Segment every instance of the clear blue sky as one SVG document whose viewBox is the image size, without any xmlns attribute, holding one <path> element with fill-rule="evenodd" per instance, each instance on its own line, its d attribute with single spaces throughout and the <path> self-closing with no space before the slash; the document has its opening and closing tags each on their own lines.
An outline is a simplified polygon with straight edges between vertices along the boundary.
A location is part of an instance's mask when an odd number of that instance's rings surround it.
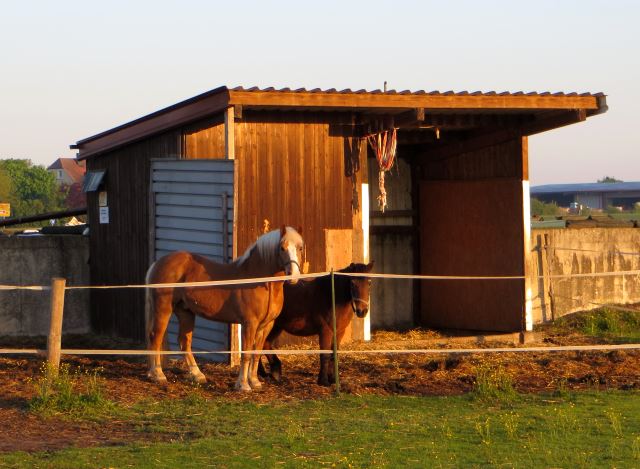
<svg viewBox="0 0 640 469">
<path fill-rule="evenodd" d="M 221 85 L 377 89 L 387 80 L 392 89 L 603 92 L 608 95 L 609 112 L 583 123 L 530 138 L 530 171 L 532 184 L 593 181 L 605 175 L 640 181 L 640 129 L 636 109 L 640 103 L 640 2 L 628 1 L 394 1 L 245 2 L 181 1 L 33 1 L 3 2 L 0 17 L 0 158 L 31 158 L 35 163 L 47 165 L 60 156 L 72 157 L 68 144 Z"/>
</svg>

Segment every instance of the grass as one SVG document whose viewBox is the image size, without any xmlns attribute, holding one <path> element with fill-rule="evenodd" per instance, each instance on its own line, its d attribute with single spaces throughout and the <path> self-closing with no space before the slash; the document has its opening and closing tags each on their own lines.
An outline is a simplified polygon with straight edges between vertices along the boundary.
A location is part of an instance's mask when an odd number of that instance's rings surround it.
<svg viewBox="0 0 640 469">
<path fill-rule="evenodd" d="M 640 338 L 640 312 L 629 310 L 621 310 L 604 307 L 589 311 L 570 315 L 563 317 L 556 321 L 556 325 L 560 328 L 577 330 L 589 336 L 597 337 L 620 342 L 637 342 Z"/>
<path fill-rule="evenodd" d="M 49 416 L 60 414 L 71 416 L 89 415 L 114 406 L 104 395 L 102 383 L 98 370 L 87 372 L 77 369 L 72 371 L 67 363 L 63 363 L 57 372 L 45 363 L 41 369 L 40 375 L 31 381 L 36 395 L 29 402 L 29 409 L 33 412 L 42 416 Z"/>
<path fill-rule="evenodd" d="M 476 376 L 473 389 L 471 393 L 471 397 L 483 401 L 489 402 L 493 401 L 505 403 L 511 402 L 517 399 L 518 395 L 513 385 L 513 381 L 510 375 L 501 367 L 496 367 L 487 365 L 483 365 L 476 368 Z"/>
<path fill-rule="evenodd" d="M 115 407 L 110 418 L 127 420 L 137 425 L 141 441 L 145 435 L 164 436 L 168 443 L 136 443 L 115 447 L 101 447 L 38 453 L 7 453 L 0 455 L 0 467 L 53 467 L 57 468 L 104 467 L 324 467 L 481 467 L 492 466 L 522 468 L 551 467 L 640 467 L 640 392 L 611 392 L 570 394 L 565 398 L 530 395 L 505 403 L 500 401 L 491 403 L 468 396 L 444 397 L 411 397 L 351 396 L 318 400 L 284 402 L 265 405 L 220 399 L 207 400 L 196 392 L 187 399 L 139 403 L 130 408 Z"/>
</svg>

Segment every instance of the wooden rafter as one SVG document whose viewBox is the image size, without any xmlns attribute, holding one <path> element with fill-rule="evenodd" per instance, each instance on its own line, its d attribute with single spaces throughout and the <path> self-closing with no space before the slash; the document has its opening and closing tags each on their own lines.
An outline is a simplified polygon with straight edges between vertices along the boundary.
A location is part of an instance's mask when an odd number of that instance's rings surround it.
<svg viewBox="0 0 640 469">
<path fill-rule="evenodd" d="M 490 132 L 477 132 L 464 138 L 463 140 L 448 144 L 442 145 L 435 145 L 423 148 L 424 152 L 427 153 L 430 160 L 437 161 L 447 159 L 468 152 L 494 145 L 513 139 L 532 135 L 549 130 L 560 127 L 583 121 L 586 119 L 586 111 L 583 109 L 549 113 L 531 121 L 525 123 L 517 127 L 504 129 L 495 130 Z"/>
</svg>

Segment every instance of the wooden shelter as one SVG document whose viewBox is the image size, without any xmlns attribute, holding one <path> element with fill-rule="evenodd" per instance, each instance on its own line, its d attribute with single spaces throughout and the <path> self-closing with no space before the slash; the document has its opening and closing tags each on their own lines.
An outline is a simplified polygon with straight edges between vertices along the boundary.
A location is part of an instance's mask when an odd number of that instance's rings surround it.
<svg viewBox="0 0 640 469">
<path fill-rule="evenodd" d="M 224 214 L 212 229 L 223 236 L 211 253 L 225 258 L 241 254 L 263 231 L 266 223 L 275 229 L 282 224 L 302 227 L 311 271 L 319 271 L 372 257 L 377 272 L 475 276 L 524 276 L 529 233 L 527 136 L 584 120 L 607 110 L 604 94 L 373 91 L 235 88 L 221 87 L 73 144 L 94 178 L 87 197 L 90 226 L 91 274 L 92 284 L 140 284 L 159 244 L 179 248 L 182 235 L 158 224 L 158 206 L 152 199 L 164 183 L 178 183 L 180 168 L 154 167 L 155 160 L 228 160 L 225 195 L 211 193 L 212 210 Z M 372 307 L 373 326 L 421 325 L 430 327 L 517 332 L 527 325 L 527 287 L 525 279 L 493 281 L 379 281 Z M 92 317 L 96 332 L 143 338 L 143 295 L 141 290 L 92 291 Z M 389 205 L 384 214 L 376 209 L 377 192 L 376 165 L 363 136 L 389 128 L 398 128 L 398 163 L 387 178 Z M 189 194 L 170 210 L 177 218 L 195 203 L 207 217 L 206 203 Z M 215 184 L 223 179 L 202 177 L 200 184 Z"/>
</svg>

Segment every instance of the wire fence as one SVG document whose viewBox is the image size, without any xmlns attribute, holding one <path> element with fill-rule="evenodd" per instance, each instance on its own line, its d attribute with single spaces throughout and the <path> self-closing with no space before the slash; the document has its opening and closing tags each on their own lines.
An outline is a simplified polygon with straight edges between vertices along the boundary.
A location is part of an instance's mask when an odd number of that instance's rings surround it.
<svg viewBox="0 0 640 469">
<path fill-rule="evenodd" d="M 491 348 L 420 348 L 353 350 L 337 350 L 335 324 L 335 289 L 333 282 L 335 276 L 435 281 L 469 281 L 520 280 L 537 277 L 520 275 L 506 276 L 455 276 L 336 272 L 332 271 L 290 276 L 277 276 L 216 281 L 127 285 L 103 285 L 97 286 L 89 285 L 63 286 L 61 293 L 64 297 L 64 291 L 98 289 L 159 289 L 166 288 L 238 286 L 272 282 L 279 282 L 295 279 L 310 279 L 332 276 L 333 316 L 334 325 L 333 340 L 334 350 L 310 349 L 288 349 L 248 351 L 242 351 L 243 354 L 252 355 L 274 354 L 285 355 L 302 355 L 333 354 L 335 366 L 336 388 L 339 393 L 338 355 L 405 354 L 447 355 L 464 354 L 530 353 L 551 352 L 634 350 L 640 349 L 640 344 L 602 344 L 559 346 L 538 346 Z M 159 352 L 147 350 L 98 349 L 61 349 L 58 336 L 58 362 L 59 355 L 118 356 L 183 355 L 188 352 L 169 350 Z M 611 272 L 561 274 L 555 275 L 540 275 L 536 278 L 587 278 L 621 276 L 640 276 L 640 269 Z M 31 348 L 20 349 L 0 348 L 0 355 L 50 355 L 50 345 L 47 350 Z M 13 290 L 51 291 L 52 299 L 55 293 L 52 286 L 36 285 L 25 286 L 13 285 L 0 285 L 0 291 Z M 237 354 L 238 350 L 189 351 L 195 355 L 224 354 Z M 590 304 L 640 312 L 632 308 L 622 308 L 615 305 L 586 301 Z M 575 301 L 581 300 L 573 298 L 566 298 Z"/>
</svg>

